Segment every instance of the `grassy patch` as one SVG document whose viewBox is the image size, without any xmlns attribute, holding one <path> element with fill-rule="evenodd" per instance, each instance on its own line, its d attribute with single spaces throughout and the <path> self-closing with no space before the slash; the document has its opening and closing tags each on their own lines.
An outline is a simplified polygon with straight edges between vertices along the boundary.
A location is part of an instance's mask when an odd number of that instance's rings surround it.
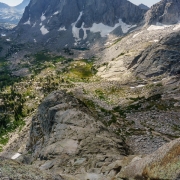
<svg viewBox="0 0 180 180">
<path fill-rule="evenodd" d="M 93 62 L 90 60 L 78 60 L 80 61 L 75 61 L 71 62 L 67 68 L 66 68 L 65 72 L 67 73 L 66 76 L 67 77 L 72 81 L 78 81 L 87 80 L 95 75 L 96 71 L 96 70 L 93 65 Z"/>
</svg>

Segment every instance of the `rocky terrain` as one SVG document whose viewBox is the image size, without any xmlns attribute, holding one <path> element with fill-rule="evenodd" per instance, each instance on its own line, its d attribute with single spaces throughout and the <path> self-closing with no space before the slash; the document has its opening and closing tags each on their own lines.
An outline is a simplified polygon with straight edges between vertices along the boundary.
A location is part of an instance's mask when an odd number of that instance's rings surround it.
<svg viewBox="0 0 180 180">
<path fill-rule="evenodd" d="M 10 174 L 12 169 L 30 168 L 29 177 L 46 179 L 50 175 L 52 179 L 77 180 L 113 180 L 137 179 L 178 180 L 180 176 L 180 151 L 179 147 L 180 139 L 180 63 L 179 59 L 180 25 L 175 20 L 179 11 L 174 7 L 178 6 L 178 1 L 164 0 L 151 7 L 147 13 L 143 10 L 127 1 L 107 1 L 103 0 L 96 2 L 74 0 L 71 4 L 66 0 L 50 2 L 31 1 L 16 29 L 0 39 L 0 70 L 1 74 L 0 81 L 0 121 L 2 125 L 0 129 L 0 142 L 1 156 L 5 157 L 5 161 L 11 169 L 6 173 L 6 168 L 2 169 L 3 177 L 7 176 L 11 178 Z M 75 6 L 73 17 L 67 15 L 66 9 L 70 8 Z M 98 26 L 96 33 L 92 29 L 100 23 L 106 31 L 106 35 Z M 24 173 L 16 171 L 19 179 L 24 179 L 19 175 Z M 116 11 L 117 5 L 122 9 L 121 13 Z M 34 174 L 34 168 L 39 169 L 38 174 Z M 117 24 L 120 17 L 124 24 Z M 24 30 L 30 33 L 25 37 Z M 122 33 L 125 26 L 127 31 Z M 18 36 L 20 41 L 16 43 Z M 60 43 L 56 48 L 56 42 Z M 17 161 L 9 161 L 13 158 Z M 109 11 L 106 15 L 107 6 Z M 131 10 L 132 14 L 127 12 Z"/>
<path fill-rule="evenodd" d="M 180 2 L 176 0 L 161 0 L 160 2 L 154 5 L 151 9 L 146 15 L 146 23 L 149 24 L 153 24 L 160 23 L 168 25 L 171 24 L 175 24 L 179 22 L 180 14 Z"/>
</svg>

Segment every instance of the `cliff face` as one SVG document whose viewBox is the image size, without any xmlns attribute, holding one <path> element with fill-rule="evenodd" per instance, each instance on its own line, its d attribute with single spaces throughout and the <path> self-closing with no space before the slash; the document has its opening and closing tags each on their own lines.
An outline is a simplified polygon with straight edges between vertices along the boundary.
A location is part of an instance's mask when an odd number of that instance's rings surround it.
<svg viewBox="0 0 180 180">
<path fill-rule="evenodd" d="M 36 164 L 43 170 L 51 169 L 54 172 L 61 174 L 68 174 L 72 176 L 74 180 L 76 179 L 84 179 L 85 176 L 88 179 L 94 179 L 92 178 L 105 180 L 118 173 L 114 170 L 105 172 L 106 176 L 102 175 L 103 171 L 103 166 L 107 166 L 113 162 L 122 159 L 127 153 L 127 148 L 122 139 L 106 129 L 106 128 L 101 122 L 94 118 L 90 110 L 82 103 L 77 99 L 70 95 L 69 95 L 62 91 L 57 91 L 50 94 L 41 104 L 38 109 L 38 113 L 33 117 L 29 142 L 26 149 L 33 154 L 24 156 L 24 162 Z"/>
<path fill-rule="evenodd" d="M 33 0 L 26 9 L 24 14 L 17 28 L 17 30 L 20 34 L 19 38 L 26 40 L 32 41 L 36 38 L 36 42 L 43 42 L 48 40 L 58 41 L 60 46 L 67 45 L 65 44 L 75 45 L 72 43 L 82 41 L 86 42 L 89 40 L 93 40 L 93 38 L 106 37 L 110 33 L 114 32 L 119 35 L 127 32 L 134 27 L 136 27 L 143 18 L 143 16 L 146 11 L 141 9 L 137 6 L 133 4 L 126 0 L 113 0 L 115 1 L 103 0 L 93 1 L 89 0 L 85 1 L 81 0 L 56 0 L 52 1 L 42 0 Z M 35 37 L 32 39 L 31 37 Z"/>
<path fill-rule="evenodd" d="M 173 75 L 179 75 L 180 73 L 180 54 L 179 50 L 180 46 L 179 47 L 180 41 L 180 32 L 176 32 L 171 34 L 166 37 L 163 38 L 160 42 L 149 47 L 144 51 L 137 61 L 135 65 L 134 63 L 133 70 L 132 71 L 137 75 L 143 75 L 147 77 L 162 75 L 164 74 L 172 76 Z"/>
<path fill-rule="evenodd" d="M 170 24 L 174 24 L 179 22 L 180 18 L 180 1 L 176 0 L 161 0 L 160 2 L 152 6 L 150 10 L 147 13 L 145 17 L 146 21 L 146 24 L 150 25 L 153 24 L 160 23 L 169 25 Z"/>
</svg>

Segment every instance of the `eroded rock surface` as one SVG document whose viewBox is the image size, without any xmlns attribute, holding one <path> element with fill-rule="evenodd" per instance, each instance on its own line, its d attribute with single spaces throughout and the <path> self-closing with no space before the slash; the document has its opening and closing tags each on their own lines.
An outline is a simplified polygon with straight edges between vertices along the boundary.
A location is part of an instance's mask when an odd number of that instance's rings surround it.
<svg viewBox="0 0 180 180">
<path fill-rule="evenodd" d="M 109 132 L 103 124 L 95 119 L 94 114 L 93 115 L 84 104 L 72 96 L 61 91 L 57 91 L 50 94 L 42 103 L 39 107 L 38 112 L 32 121 L 32 125 L 30 135 L 30 139 L 26 150 L 32 155 L 25 154 L 23 162 L 27 162 L 32 163 L 41 169 L 46 170 L 50 169 L 54 172 L 60 174 L 67 174 L 75 176 L 79 179 L 84 179 L 87 175 L 87 179 L 107 179 L 118 173 L 118 171 L 112 169 L 112 171 L 102 172 L 102 166 L 107 166 L 113 162 L 121 159 L 127 154 L 128 150 L 122 139 L 111 132 Z"/>
<path fill-rule="evenodd" d="M 180 6 L 180 2 L 177 0 L 161 0 L 160 2 L 152 6 L 150 10 L 147 13 L 145 19 L 147 24 L 154 24 L 158 23 L 167 24 L 174 24 L 179 22 L 180 16 L 180 10 L 179 12 Z"/>
<path fill-rule="evenodd" d="M 15 179 L 22 180 L 57 180 L 61 180 L 63 179 L 59 176 L 58 175 L 56 176 L 49 173 L 43 172 L 38 169 L 31 166 L 24 166 L 23 164 L 15 162 L 16 161 L 11 160 L 1 157 L 0 158 L 0 179 L 5 180 L 17 180 Z"/>
</svg>

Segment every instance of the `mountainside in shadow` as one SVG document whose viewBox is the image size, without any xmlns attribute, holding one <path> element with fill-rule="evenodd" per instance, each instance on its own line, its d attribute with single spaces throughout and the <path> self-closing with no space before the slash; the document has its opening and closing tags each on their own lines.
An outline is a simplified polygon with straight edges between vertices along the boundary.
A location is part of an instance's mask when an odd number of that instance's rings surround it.
<svg viewBox="0 0 180 180">
<path fill-rule="evenodd" d="M 23 0 L 22 3 L 21 3 L 18 5 L 13 7 L 18 10 L 24 11 L 25 7 L 28 6 L 28 5 L 30 1 L 31 0 Z"/>
<path fill-rule="evenodd" d="M 29 5 L 26 9 L 24 14 L 21 20 L 16 29 L 17 32 L 21 32 L 18 38 L 22 39 L 27 42 L 27 41 L 32 42 L 32 41 L 39 42 L 50 43 L 56 43 L 57 45 L 62 47 L 66 45 L 75 46 L 79 44 L 84 44 L 87 42 L 86 46 L 87 46 L 98 39 L 102 37 L 106 38 L 110 34 L 122 35 L 127 33 L 134 28 L 141 22 L 146 11 L 141 9 L 137 6 L 133 4 L 126 0 L 113 0 L 115 1 L 103 0 L 94 1 L 88 0 L 85 1 L 81 0 L 57 0 L 51 1 L 43 0 L 35 1 L 37 0 L 32 0 Z"/>
</svg>

